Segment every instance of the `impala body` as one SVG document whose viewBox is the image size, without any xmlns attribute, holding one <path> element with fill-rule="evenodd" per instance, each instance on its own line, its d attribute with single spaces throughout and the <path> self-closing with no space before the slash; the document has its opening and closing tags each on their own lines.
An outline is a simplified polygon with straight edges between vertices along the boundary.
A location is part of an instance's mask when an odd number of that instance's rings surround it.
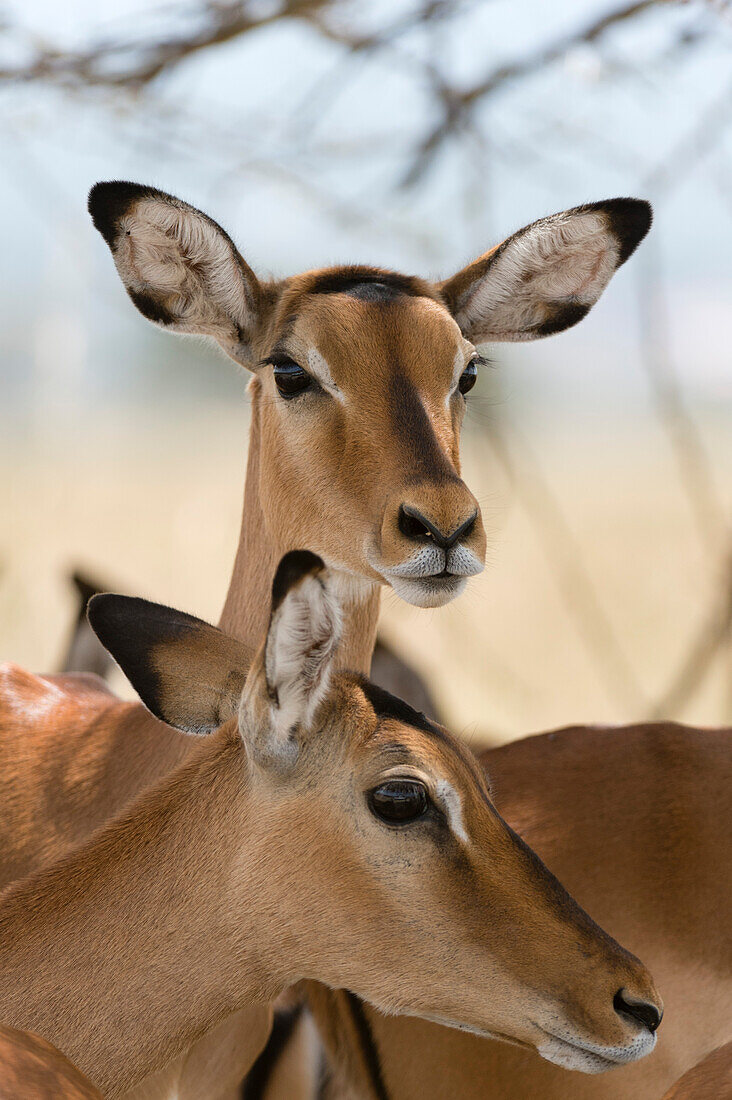
<svg viewBox="0 0 732 1100">
<path fill-rule="evenodd" d="M 364 1025 L 358 1035 L 349 1024 L 348 1007 L 336 992 L 318 989 L 309 1000 L 340 1077 L 335 1095 L 353 1095 L 370 1100 L 446 1100 L 457 1095 L 463 1100 L 636 1100 L 659 1100 L 676 1079 L 718 1046 L 732 1041 L 732 947 L 728 916 L 732 909 L 732 835 L 726 824 L 732 820 L 732 732 L 658 723 L 614 728 L 574 727 L 520 740 L 482 753 L 479 760 L 490 780 L 497 808 L 601 925 L 646 961 L 664 997 L 665 1013 L 655 1049 L 649 1057 L 600 1077 L 569 1073 L 517 1048 L 411 1020 L 388 1019 L 364 1005 Z M 723 1080 L 723 1055 L 713 1067 Z M 369 1065 L 378 1067 L 380 1082 L 375 1084 Z M 365 1041 L 370 1045 L 371 1059 L 363 1057 Z M 279 1094 L 265 1091 L 268 1100 Z"/>
<path fill-rule="evenodd" d="M 381 586 L 387 585 L 415 604 L 435 606 L 455 597 L 482 564 L 485 538 L 477 504 L 459 476 L 459 434 L 466 397 L 481 366 L 475 347 L 488 340 L 525 340 L 556 333 L 581 319 L 648 230 L 651 211 L 646 203 L 622 198 L 578 208 L 529 225 L 450 278 L 434 283 L 373 268 L 339 267 L 272 282 L 259 280 L 217 223 L 179 199 L 137 184 L 109 183 L 93 188 L 89 211 L 110 248 L 129 297 L 142 313 L 166 330 L 212 336 L 234 360 L 253 371 L 251 432 L 241 535 L 221 625 L 253 651 L 268 627 L 268 591 L 281 554 L 299 545 L 311 545 L 333 570 L 343 612 L 342 642 L 336 660 L 343 667 L 368 672 L 375 635 Z M 88 721 L 79 720 L 73 688 L 11 672 L 7 674 L 8 730 L 0 745 L 3 758 L 2 882 L 26 874 L 68 851 L 138 795 L 183 764 L 193 750 L 190 737 L 151 719 L 140 706 L 119 704 L 89 685 L 83 694 Z M 238 1014 L 229 1035 L 221 1024 L 219 1065 L 230 1064 L 232 1079 L 252 1061 L 249 1048 L 232 1058 L 243 1029 Z M 191 1058 L 155 1087 L 160 1095 L 183 1094 Z M 20 719 L 36 724 L 32 740 L 19 734 Z M 258 1010 L 261 1034 L 269 1027 L 269 1009 Z M 244 1031 L 256 1031 L 250 1018 Z"/>
<path fill-rule="evenodd" d="M 90 607 L 90 622 L 158 717 L 206 734 L 182 765 L 74 852 L 8 890 L 0 901 L 0 1018 L 50 1037 L 111 1098 L 139 1085 L 233 1012 L 270 1000 L 304 977 L 350 990 L 386 1013 L 418 1015 L 534 1048 L 549 1060 L 594 1072 L 638 1059 L 652 1050 L 663 1007 L 645 968 L 593 923 L 496 812 L 478 762 L 457 740 L 356 673 L 333 671 L 342 622 L 339 601 L 321 560 L 304 551 L 286 555 L 275 577 L 269 631 L 247 674 L 246 653 L 233 639 L 189 616 L 127 597 L 96 596 Z"/>
<path fill-rule="evenodd" d="M 0 1025 L 0 1100 L 96 1100 L 102 1100 L 101 1094 L 60 1051 L 37 1035 Z"/>
</svg>

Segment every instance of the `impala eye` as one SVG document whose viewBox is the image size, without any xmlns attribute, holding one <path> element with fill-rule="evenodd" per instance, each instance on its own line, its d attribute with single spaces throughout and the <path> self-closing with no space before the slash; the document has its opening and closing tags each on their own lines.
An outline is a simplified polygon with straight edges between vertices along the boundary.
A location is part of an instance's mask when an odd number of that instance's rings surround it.
<svg viewBox="0 0 732 1100">
<path fill-rule="evenodd" d="M 273 365 L 274 378 L 278 391 L 283 397 L 288 398 L 298 395 L 308 389 L 312 382 L 311 376 L 293 361 L 279 361 Z"/>
<path fill-rule="evenodd" d="M 369 792 L 368 801 L 372 813 L 383 821 L 394 824 L 406 824 L 422 816 L 429 806 L 429 796 L 423 783 L 414 780 L 404 779 L 393 779 L 385 782 Z"/>
<path fill-rule="evenodd" d="M 473 359 L 466 367 L 459 379 L 458 388 L 461 393 L 465 394 L 473 388 L 477 379 L 477 364 Z"/>
</svg>

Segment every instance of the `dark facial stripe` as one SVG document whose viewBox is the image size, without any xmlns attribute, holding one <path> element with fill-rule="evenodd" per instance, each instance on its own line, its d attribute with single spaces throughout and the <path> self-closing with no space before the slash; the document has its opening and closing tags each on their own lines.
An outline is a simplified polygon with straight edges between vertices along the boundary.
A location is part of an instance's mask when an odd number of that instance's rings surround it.
<svg viewBox="0 0 732 1100">
<path fill-rule="evenodd" d="M 364 297 L 368 300 L 392 299 L 399 294 L 411 296 L 432 296 L 426 284 L 414 277 L 362 266 L 348 266 L 326 272 L 316 277 L 306 289 L 308 293 L 318 294 L 351 293 L 358 297 Z M 375 289 L 370 292 L 366 289 L 369 285 Z"/>
<path fill-rule="evenodd" d="M 344 991 L 358 1037 L 362 1055 L 368 1074 L 373 1097 L 377 1100 L 389 1100 L 389 1096 L 384 1079 L 378 1050 L 370 1023 L 366 1014 L 365 1007 L 359 998 L 349 991 Z"/>
<path fill-rule="evenodd" d="M 271 1033 L 266 1045 L 252 1066 L 241 1086 L 241 1100 L 263 1100 L 275 1069 L 281 1056 L 290 1040 L 303 1010 L 302 1003 L 289 1010 L 275 1014 Z"/>
<path fill-rule="evenodd" d="M 379 718 L 392 718 L 425 732 L 439 736 L 440 731 L 424 714 L 415 710 L 408 704 L 372 682 L 364 676 L 358 676 L 358 683 Z"/>
<path fill-rule="evenodd" d="M 424 714 L 415 710 L 405 702 L 372 682 L 364 676 L 359 675 L 355 678 L 379 719 L 392 718 L 430 736 L 436 742 L 458 756 L 475 779 L 482 798 L 486 799 L 482 774 L 475 756 L 462 742 L 448 734 L 435 724 Z"/>
<path fill-rule="evenodd" d="M 400 441 L 406 456 L 409 470 L 417 477 L 436 482 L 444 480 L 458 480 L 457 475 L 440 446 L 429 418 L 416 388 L 400 371 L 394 370 L 390 378 L 388 396 L 390 416 L 395 437 Z"/>
</svg>

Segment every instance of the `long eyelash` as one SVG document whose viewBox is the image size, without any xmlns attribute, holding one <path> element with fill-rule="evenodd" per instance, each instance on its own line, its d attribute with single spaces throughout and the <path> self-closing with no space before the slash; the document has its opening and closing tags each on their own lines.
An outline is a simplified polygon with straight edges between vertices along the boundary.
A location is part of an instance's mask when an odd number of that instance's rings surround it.
<svg viewBox="0 0 732 1100">
<path fill-rule="evenodd" d="M 284 352 L 274 352 L 257 362 L 257 366 L 261 367 L 270 365 L 274 367 L 289 363 L 294 363 L 298 366 L 300 366 L 292 356 Z M 301 367 L 300 369 L 305 369 Z"/>
<path fill-rule="evenodd" d="M 479 366 L 491 367 L 495 367 L 496 361 L 488 356 L 477 353 L 470 361 L 475 363 Z"/>
</svg>

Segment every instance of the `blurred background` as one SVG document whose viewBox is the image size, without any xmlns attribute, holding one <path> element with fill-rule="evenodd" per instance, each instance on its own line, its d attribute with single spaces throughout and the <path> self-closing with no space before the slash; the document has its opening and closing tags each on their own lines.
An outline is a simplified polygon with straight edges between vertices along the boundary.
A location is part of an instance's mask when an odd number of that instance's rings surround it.
<svg viewBox="0 0 732 1100">
<path fill-rule="evenodd" d="M 87 190 L 96 179 L 125 178 L 151 183 L 193 202 L 225 226 L 257 273 L 281 275 L 333 262 L 366 262 L 426 275 L 447 275 L 525 223 L 577 203 L 626 194 L 650 198 L 656 211 L 653 233 L 579 328 L 541 342 L 490 348 L 493 361 L 470 396 L 463 447 L 466 479 L 482 503 L 489 534 L 488 569 L 456 604 L 428 613 L 384 597 L 383 635 L 424 674 L 450 724 L 470 739 L 499 741 L 561 724 L 618 722 L 661 716 L 707 724 L 732 723 L 732 5 L 722 0 L 453 0 L 171 0 L 158 6 L 150 0 L 7 0 L 0 8 L 0 198 L 3 209 L 0 401 L 0 655 L 42 672 L 60 667 L 77 609 L 70 573 L 80 567 L 105 586 L 146 596 L 216 620 L 226 590 L 239 528 L 248 429 L 247 377 L 207 344 L 158 332 L 134 311 L 85 209 Z"/>
</svg>

